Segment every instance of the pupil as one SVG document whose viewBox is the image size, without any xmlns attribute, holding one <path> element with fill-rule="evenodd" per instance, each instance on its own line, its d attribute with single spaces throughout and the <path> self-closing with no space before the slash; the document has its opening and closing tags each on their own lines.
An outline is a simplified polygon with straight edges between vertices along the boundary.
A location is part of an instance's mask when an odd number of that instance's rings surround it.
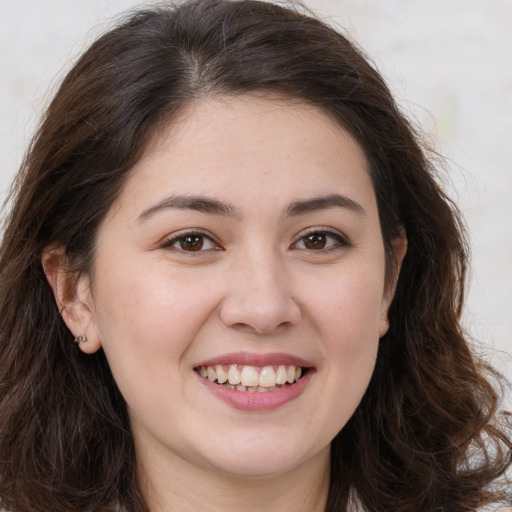
<svg viewBox="0 0 512 512">
<path fill-rule="evenodd" d="M 305 246 L 309 249 L 319 250 L 324 248 L 326 243 L 326 238 L 325 234 L 320 233 L 316 233 L 314 234 L 308 235 L 305 240 Z"/>
<path fill-rule="evenodd" d="M 198 251 L 202 248 L 203 244 L 203 240 L 202 236 L 195 235 L 193 236 L 188 236 L 183 238 L 180 243 L 182 249 L 190 251 Z"/>
</svg>

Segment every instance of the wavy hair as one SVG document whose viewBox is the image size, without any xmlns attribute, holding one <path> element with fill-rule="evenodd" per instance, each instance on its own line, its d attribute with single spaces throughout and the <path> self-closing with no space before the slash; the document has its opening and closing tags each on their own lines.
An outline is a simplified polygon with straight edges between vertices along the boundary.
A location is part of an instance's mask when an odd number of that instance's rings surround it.
<svg viewBox="0 0 512 512">
<path fill-rule="evenodd" d="M 165 4 L 135 12 L 93 43 L 66 76 L 45 115 L 23 163 L 12 191 L 0 256 L 0 505 L 14 512 L 122 509 L 131 512 L 148 510 L 137 485 L 135 456 L 126 405 L 116 386 L 102 351 L 88 356 L 77 350 L 61 317 L 41 264 L 42 251 L 53 243 L 63 245 L 72 272 L 87 273 L 93 261 L 97 229 L 152 137 L 186 105 L 200 97 L 269 92 L 310 103 L 329 112 L 356 139 L 365 152 L 376 194 L 387 259 L 388 279 L 394 270 L 391 241 L 406 232 L 408 247 L 389 314 L 390 328 L 381 341 L 376 366 L 370 385 L 353 417 L 332 442 L 331 479 L 327 512 L 347 511 L 354 496 L 366 511 L 467 511 L 506 496 L 495 483 L 510 468 L 512 443 L 508 418 L 498 418 L 499 393 L 491 382 L 492 370 L 472 355 L 460 324 L 468 249 L 458 211 L 436 182 L 436 169 L 412 127 L 398 109 L 383 79 L 358 48 L 343 35 L 303 9 L 252 0 L 193 0 L 177 5 Z"/>
</svg>

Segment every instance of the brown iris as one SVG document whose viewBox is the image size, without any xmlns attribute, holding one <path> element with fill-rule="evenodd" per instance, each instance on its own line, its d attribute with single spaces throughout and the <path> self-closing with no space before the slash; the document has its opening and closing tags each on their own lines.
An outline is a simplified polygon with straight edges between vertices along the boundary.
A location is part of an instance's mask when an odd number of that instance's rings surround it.
<svg viewBox="0 0 512 512">
<path fill-rule="evenodd" d="M 304 244 L 307 249 L 316 250 L 320 250 L 325 248 L 326 244 L 326 235 L 323 233 L 313 233 L 304 237 Z"/>
<path fill-rule="evenodd" d="M 201 250 L 204 244 L 204 240 L 203 236 L 199 235 L 189 235 L 179 239 L 179 243 L 182 250 L 189 251 L 197 251 Z"/>
</svg>

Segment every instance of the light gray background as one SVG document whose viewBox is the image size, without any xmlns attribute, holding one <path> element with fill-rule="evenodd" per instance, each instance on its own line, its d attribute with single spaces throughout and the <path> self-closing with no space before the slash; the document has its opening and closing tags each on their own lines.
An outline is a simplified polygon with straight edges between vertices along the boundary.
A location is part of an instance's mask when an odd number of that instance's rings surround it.
<svg viewBox="0 0 512 512">
<path fill-rule="evenodd" d="M 333 23 L 345 28 L 369 54 L 388 81 L 403 109 L 422 126 L 437 149 L 449 159 L 450 181 L 448 188 L 463 210 L 469 227 L 473 252 L 473 268 L 465 320 L 468 332 L 478 341 L 477 348 L 512 379 L 512 372 L 512 140 L 512 0 L 317 0 L 307 2 L 310 7 L 326 16 Z M 109 19 L 128 8 L 145 3 L 127 0 L 0 0 L 0 199 L 4 196 L 38 120 L 58 83 L 80 52 L 108 26 Z"/>
</svg>

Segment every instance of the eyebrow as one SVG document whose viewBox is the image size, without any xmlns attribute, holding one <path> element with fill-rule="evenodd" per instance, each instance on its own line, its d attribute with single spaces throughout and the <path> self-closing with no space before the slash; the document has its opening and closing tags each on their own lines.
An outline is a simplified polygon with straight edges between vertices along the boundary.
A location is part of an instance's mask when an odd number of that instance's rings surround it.
<svg viewBox="0 0 512 512">
<path fill-rule="evenodd" d="M 211 198 L 203 196 L 194 196 L 180 195 L 166 198 L 155 205 L 148 208 L 141 213 L 137 219 L 138 222 L 143 222 L 161 211 L 169 209 L 192 210 L 211 215 L 223 216 L 237 218 L 241 217 L 238 211 L 233 205 Z M 289 204 L 284 213 L 284 217 L 292 217 L 325 210 L 335 207 L 339 207 L 347 209 L 364 216 L 365 214 L 364 208 L 357 202 L 346 196 L 338 194 L 332 194 L 330 195 L 304 200 L 295 201 Z"/>
<path fill-rule="evenodd" d="M 232 217 L 238 217 L 238 214 L 234 206 L 214 199 L 202 196 L 185 196 L 180 195 L 166 198 L 155 205 L 143 211 L 139 216 L 137 220 L 141 222 L 148 219 L 161 211 L 169 209 L 192 210 L 207 214 Z"/>
<path fill-rule="evenodd" d="M 292 202 L 287 208 L 285 212 L 285 217 L 297 216 L 329 209 L 333 207 L 339 207 L 347 209 L 363 216 L 365 215 L 365 210 L 359 203 L 344 195 L 336 194 L 332 194 L 327 196 L 323 196 L 311 199 Z"/>
</svg>

